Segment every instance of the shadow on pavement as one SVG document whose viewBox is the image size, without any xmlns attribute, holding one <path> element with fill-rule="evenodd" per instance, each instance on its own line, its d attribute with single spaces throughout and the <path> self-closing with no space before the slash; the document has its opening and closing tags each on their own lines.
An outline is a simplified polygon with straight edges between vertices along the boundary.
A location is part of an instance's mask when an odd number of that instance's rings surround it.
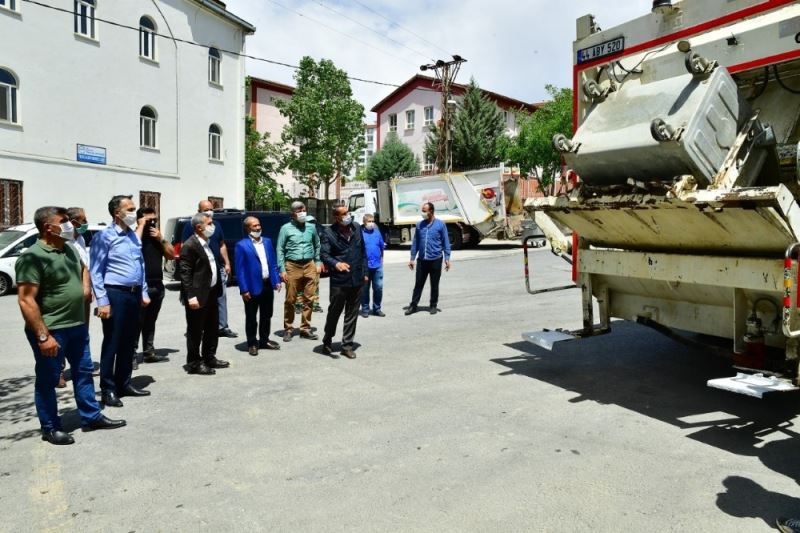
<svg viewBox="0 0 800 533">
<path fill-rule="evenodd" d="M 40 436 L 40 431 L 34 403 L 34 396 L 33 385 L 35 381 L 35 375 L 13 377 L 0 380 L 0 441 L 19 441 Z M 62 425 L 66 431 L 71 431 L 81 426 L 77 410 L 73 408 L 59 409 Z M 65 389 L 57 389 L 57 397 L 60 406 L 72 401 L 72 389 L 70 385 Z M 36 427 L 15 431 L 19 426 L 28 426 L 32 423 Z"/>
<path fill-rule="evenodd" d="M 800 499 L 767 490 L 752 480 L 738 476 L 729 476 L 723 482 L 726 492 L 718 493 L 716 502 L 719 509 L 732 516 L 742 518 L 761 518 L 769 528 L 774 528 L 777 517 L 800 517 Z"/>
<path fill-rule="evenodd" d="M 689 431 L 689 438 L 737 455 L 757 457 L 765 466 L 800 483 L 800 435 L 792 422 L 800 413 L 800 395 L 792 393 L 757 399 L 709 388 L 705 385 L 708 379 L 733 375 L 735 371 L 729 363 L 699 349 L 688 348 L 641 326 L 626 322 L 615 322 L 611 334 L 594 338 L 561 343 L 551 352 L 524 341 L 505 345 L 523 353 L 518 356 L 491 360 L 509 370 L 500 375 L 524 375 L 576 393 L 571 402 L 593 401 L 602 404 L 613 404 Z M 728 493 L 720 501 L 737 503 L 720 509 L 736 516 L 764 516 L 773 525 L 775 513 L 785 506 L 766 509 L 763 500 L 752 500 L 740 492 L 745 482 L 755 485 L 752 481 L 729 476 Z M 771 498 L 789 498 L 760 489 Z M 795 506 L 794 513 L 800 515 L 800 506 Z"/>
</svg>

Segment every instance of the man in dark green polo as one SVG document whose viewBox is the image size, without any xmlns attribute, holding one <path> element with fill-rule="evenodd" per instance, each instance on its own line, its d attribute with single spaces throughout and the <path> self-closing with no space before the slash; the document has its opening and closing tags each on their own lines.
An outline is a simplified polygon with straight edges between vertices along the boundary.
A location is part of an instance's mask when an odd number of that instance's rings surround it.
<svg viewBox="0 0 800 533">
<path fill-rule="evenodd" d="M 281 279 L 286 285 L 286 298 L 284 306 L 284 342 L 292 341 L 293 325 L 295 314 L 295 302 L 299 293 L 303 294 L 302 302 L 303 308 L 300 329 L 300 336 L 314 341 L 319 337 L 311 331 L 312 305 L 315 293 L 318 275 L 321 271 L 320 248 L 320 239 L 314 224 L 306 222 L 306 206 L 301 202 L 297 201 L 292 204 L 292 220 L 280 228 L 277 244 L 277 256 Z"/>
<path fill-rule="evenodd" d="M 84 349 L 88 331 L 85 303 L 89 298 L 87 273 L 74 247 L 64 245 L 74 239 L 74 229 L 64 208 L 50 206 L 40 208 L 35 212 L 34 220 L 41 238 L 17 259 L 15 265 L 19 304 L 25 323 L 25 332 L 34 354 L 36 375 L 34 399 L 43 439 L 53 444 L 72 444 L 74 440 L 70 434 L 63 431 L 59 417 L 55 390 L 65 357 L 70 364 L 75 398 L 84 431 L 118 428 L 126 424 L 124 420 L 111 420 L 104 416 L 96 399 L 92 376 L 93 364 L 89 355 Z"/>
</svg>

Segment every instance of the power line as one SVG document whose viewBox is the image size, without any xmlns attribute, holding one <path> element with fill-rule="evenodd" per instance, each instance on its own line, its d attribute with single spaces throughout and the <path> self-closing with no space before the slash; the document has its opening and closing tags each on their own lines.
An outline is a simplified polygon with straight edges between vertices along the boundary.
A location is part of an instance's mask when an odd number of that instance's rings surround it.
<svg viewBox="0 0 800 533">
<path fill-rule="evenodd" d="M 286 6 L 275 0 L 268 0 L 269 2 L 293 13 L 303 18 L 305 18 L 330 30 L 338 34 L 360 43 L 368 47 L 411 65 L 414 65 L 410 61 L 380 48 L 376 47 L 369 43 L 347 33 L 338 30 L 301 12 Z"/>
<path fill-rule="evenodd" d="M 403 26 L 382 14 L 371 7 L 365 4 L 358 0 L 352 0 L 356 3 L 366 9 L 375 14 L 404 31 L 410 34 L 415 36 L 423 42 L 433 47 L 446 54 L 450 54 L 448 51 L 426 39 L 422 36 L 415 32 Z"/>
<path fill-rule="evenodd" d="M 213 47 L 219 51 L 235 56 L 279 66 L 290 68 L 295 70 L 299 70 L 299 66 L 287 63 L 256 56 L 245 54 L 239 52 Z M 175 42 L 207 49 L 213 48 L 211 46 L 152 31 L 153 35 Z M 21 0 L 24 2 L 67 14 L 74 15 L 74 11 L 54 6 L 35 0 Z M 140 28 L 105 19 L 94 17 L 93 20 L 116 27 L 140 32 Z M 347 76 L 348 79 L 359 82 L 392 87 L 398 87 L 401 85 L 351 76 Z"/>
<path fill-rule="evenodd" d="M 381 32 L 345 14 L 330 7 L 319 0 L 312 0 L 316 3 L 326 9 L 376 34 L 381 37 L 386 39 L 426 59 L 430 59 L 427 55 L 412 48 L 399 41 L 396 40 Z"/>
</svg>

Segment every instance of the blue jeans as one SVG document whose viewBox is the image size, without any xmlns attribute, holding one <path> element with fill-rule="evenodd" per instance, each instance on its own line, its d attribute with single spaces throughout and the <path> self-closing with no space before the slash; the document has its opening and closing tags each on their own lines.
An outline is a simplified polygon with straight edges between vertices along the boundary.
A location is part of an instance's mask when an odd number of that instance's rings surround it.
<svg viewBox="0 0 800 533">
<path fill-rule="evenodd" d="M 370 306 L 370 284 L 372 288 L 373 298 L 373 304 L 372 308 L 373 312 L 378 312 L 381 308 L 383 289 L 383 265 L 376 268 L 367 268 L 368 281 L 365 285 L 362 292 L 361 303 L 362 312 L 369 312 Z"/>
<path fill-rule="evenodd" d="M 88 328 L 85 324 L 73 327 L 49 330 L 60 346 L 55 357 L 45 357 L 41 353 L 37 339 L 33 332 L 26 330 L 26 336 L 33 350 L 35 361 L 35 384 L 34 401 L 42 431 L 62 430 L 57 404 L 56 389 L 65 359 L 69 362 L 75 398 L 83 427 L 100 417 L 101 413 L 99 404 L 95 398 L 95 391 L 92 376 L 93 364 L 86 348 L 88 335 Z"/>
<path fill-rule="evenodd" d="M 111 317 L 102 321 L 104 338 L 101 346 L 100 373 L 100 387 L 103 392 L 109 391 L 119 394 L 130 384 L 132 369 L 133 356 L 137 343 L 139 328 L 139 316 L 141 305 L 141 291 L 133 292 L 107 287 L 107 294 L 111 307 Z"/>
</svg>

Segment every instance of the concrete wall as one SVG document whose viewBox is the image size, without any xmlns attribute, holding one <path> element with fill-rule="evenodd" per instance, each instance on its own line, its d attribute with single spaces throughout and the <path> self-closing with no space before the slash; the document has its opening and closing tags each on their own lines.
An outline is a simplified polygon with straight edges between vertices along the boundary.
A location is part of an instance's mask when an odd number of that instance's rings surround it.
<svg viewBox="0 0 800 533">
<path fill-rule="evenodd" d="M 140 190 L 161 193 L 161 219 L 195 212 L 197 200 L 211 196 L 223 197 L 226 207 L 244 207 L 244 60 L 222 52 L 221 86 L 209 83 L 207 71 L 208 49 L 156 37 L 156 62 L 139 58 L 139 32 L 96 22 L 96 41 L 74 34 L 72 14 L 17 1 L 18 14 L 0 10 L 0 49 L 7 51 L 0 58 L 0 66 L 14 72 L 19 82 L 19 125 L 0 124 L 0 178 L 23 181 L 24 219 L 30 221 L 36 208 L 48 204 L 85 206 L 91 223 L 109 219 L 105 205 L 113 194 L 133 194 L 137 204 Z M 98 1 L 97 17 L 137 27 L 141 16 L 148 15 L 156 24 L 158 33 L 234 51 L 244 51 L 244 29 L 189 0 Z M 139 148 L 139 112 L 147 104 L 158 113 L 157 149 Z M 107 149 L 106 166 L 76 161 L 76 144 L 100 146 Z M 222 130 L 222 162 L 208 160 L 208 127 L 215 122 Z M 72 0 L 51 0 L 50 4 L 72 12 Z"/>
</svg>

